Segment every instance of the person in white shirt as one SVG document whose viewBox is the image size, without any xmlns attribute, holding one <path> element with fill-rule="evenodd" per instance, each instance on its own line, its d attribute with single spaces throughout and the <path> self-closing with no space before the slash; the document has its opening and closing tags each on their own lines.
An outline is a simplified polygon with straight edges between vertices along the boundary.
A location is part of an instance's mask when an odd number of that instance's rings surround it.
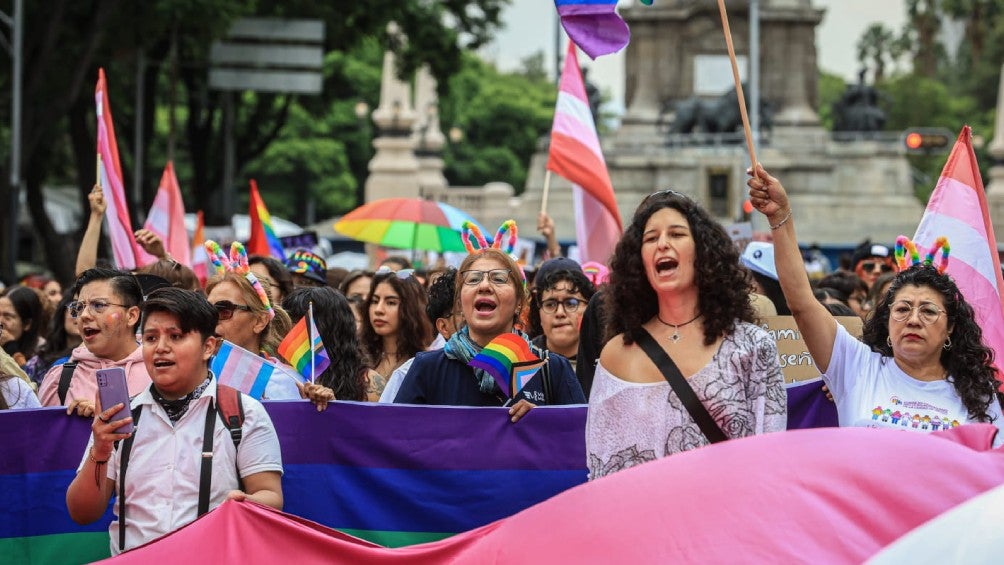
<svg viewBox="0 0 1004 565">
<path fill-rule="evenodd" d="M 913 243 L 901 235 L 896 252 L 900 270 L 863 328 L 862 342 L 852 338 L 813 296 L 799 252 L 789 200 L 781 183 L 760 167 L 749 181 L 751 203 L 767 217 L 773 234 L 776 266 L 782 288 L 808 349 L 836 403 L 840 426 L 869 426 L 924 432 L 946 429 L 973 422 L 989 422 L 1004 430 L 992 351 L 984 345 L 974 312 L 951 277 L 944 273 L 948 256 L 947 242 L 938 243 L 922 263 Z M 1004 434 L 997 434 L 995 445 L 1003 443 Z M 943 252 L 937 265 L 934 260 L 939 249 Z"/>
<path fill-rule="evenodd" d="M 83 525 L 101 518 L 113 493 L 124 498 L 125 517 L 110 524 L 110 547 L 113 555 L 157 539 L 195 520 L 199 516 L 200 476 L 207 425 L 212 425 L 212 466 L 208 510 L 228 500 L 252 500 L 281 510 L 283 505 L 281 451 L 272 421 L 259 402 L 247 396 L 240 397 L 245 415 L 239 449 L 215 409 L 219 389 L 207 365 L 216 347 L 217 309 L 197 292 L 168 287 L 152 292 L 143 307 L 142 350 L 153 384 L 130 401 L 134 416 L 143 420 L 136 428 L 124 482 L 119 480 L 123 446 L 129 435 L 116 431 L 134 419 L 109 420 L 115 413 L 130 409 L 119 404 L 104 408 L 97 397 L 91 437 L 77 474 L 67 490 L 66 501 L 71 519 Z M 120 534 L 120 521 L 124 523 L 125 532 Z M 114 508 L 118 516 L 121 500 Z"/>
</svg>

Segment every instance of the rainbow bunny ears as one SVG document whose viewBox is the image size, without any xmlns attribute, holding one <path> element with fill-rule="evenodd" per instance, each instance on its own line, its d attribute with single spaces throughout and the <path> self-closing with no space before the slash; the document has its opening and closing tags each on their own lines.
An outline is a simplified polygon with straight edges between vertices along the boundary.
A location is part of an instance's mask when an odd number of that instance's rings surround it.
<svg viewBox="0 0 1004 565">
<path fill-rule="evenodd" d="M 466 220 L 462 226 L 461 237 L 468 254 L 474 254 L 490 247 L 500 250 L 511 255 L 514 251 L 517 240 L 517 226 L 514 220 L 510 219 L 502 223 L 491 242 L 487 241 L 478 226 L 472 222 Z"/>
<path fill-rule="evenodd" d="M 261 283 L 250 269 L 247 254 L 244 245 L 236 241 L 232 243 L 229 256 L 226 255 L 218 243 L 212 240 L 206 240 L 204 246 L 214 270 L 214 276 L 219 276 L 229 271 L 244 276 L 254 289 L 257 295 L 267 310 L 270 321 L 275 317 L 275 312 L 268 295 Z"/>
<path fill-rule="evenodd" d="M 939 274 L 943 274 L 948 266 L 951 249 L 948 240 L 945 236 L 938 237 L 932 247 L 921 261 L 917 244 L 905 236 L 901 235 L 897 238 L 894 253 L 899 270 L 902 271 L 908 268 L 922 264 L 934 267 L 934 259 L 940 249 L 941 258 L 936 268 Z"/>
</svg>

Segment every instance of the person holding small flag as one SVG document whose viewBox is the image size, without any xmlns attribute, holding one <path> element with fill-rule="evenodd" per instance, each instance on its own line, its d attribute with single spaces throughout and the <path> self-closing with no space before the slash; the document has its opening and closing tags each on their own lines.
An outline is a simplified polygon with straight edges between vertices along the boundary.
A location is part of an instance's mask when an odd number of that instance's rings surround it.
<svg viewBox="0 0 1004 565">
<path fill-rule="evenodd" d="M 456 306 L 463 314 L 466 325 L 451 336 L 442 350 L 424 352 L 417 355 L 395 398 L 394 403 L 472 406 L 506 406 L 511 420 L 515 423 L 537 405 L 585 404 L 585 397 L 568 360 L 557 354 L 549 354 L 529 343 L 529 336 L 516 328 L 529 301 L 525 278 L 518 264 L 509 254 L 516 239 L 516 224 L 510 220 L 503 225 L 490 245 L 473 224 L 467 224 L 464 239 L 470 254 L 459 267 L 456 280 Z M 519 364 L 538 362 L 539 370 L 520 379 L 517 386 L 513 386 L 515 373 L 501 375 L 485 368 L 489 366 L 475 360 L 497 340 L 517 338 L 524 347 L 517 350 L 512 342 L 496 351 L 504 353 L 495 359 L 510 362 L 510 372 Z M 524 351 L 533 358 L 516 357 L 518 350 Z M 508 250 L 500 249 L 507 240 Z"/>
</svg>

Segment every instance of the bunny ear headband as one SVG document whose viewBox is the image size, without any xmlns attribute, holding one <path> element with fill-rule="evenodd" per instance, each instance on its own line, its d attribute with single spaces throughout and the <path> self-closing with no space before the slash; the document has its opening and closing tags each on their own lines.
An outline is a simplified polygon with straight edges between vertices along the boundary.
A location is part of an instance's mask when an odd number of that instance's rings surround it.
<svg viewBox="0 0 1004 565">
<path fill-rule="evenodd" d="M 259 298 L 267 310 L 270 322 L 276 314 L 267 294 L 261 283 L 250 269 L 247 255 L 244 245 L 236 241 L 232 243 L 229 258 L 224 252 L 218 243 L 212 240 L 206 240 L 204 246 L 214 269 L 214 276 L 219 276 L 229 271 L 234 272 L 245 277 L 254 289 Z"/>
<path fill-rule="evenodd" d="M 509 219 L 501 224 L 491 242 L 486 239 L 477 225 L 470 221 L 465 221 L 462 226 L 461 238 L 468 253 L 473 254 L 481 252 L 489 248 L 499 249 L 511 257 L 514 252 L 517 241 L 517 226 L 515 220 Z M 520 268 L 524 288 L 527 284 L 525 272 Z"/>
<path fill-rule="evenodd" d="M 939 274 L 943 274 L 947 268 L 951 249 L 947 237 L 941 236 L 936 239 L 934 244 L 922 261 L 916 243 L 905 236 L 901 235 L 897 238 L 894 253 L 899 270 L 902 271 L 908 268 L 922 264 L 934 267 L 934 259 L 940 249 L 941 258 L 936 268 Z"/>
</svg>

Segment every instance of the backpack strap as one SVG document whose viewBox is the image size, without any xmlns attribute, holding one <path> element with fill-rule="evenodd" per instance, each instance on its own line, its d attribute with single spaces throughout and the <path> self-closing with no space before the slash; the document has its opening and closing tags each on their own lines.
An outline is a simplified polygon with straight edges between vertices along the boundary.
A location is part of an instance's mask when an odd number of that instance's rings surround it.
<svg viewBox="0 0 1004 565">
<path fill-rule="evenodd" d="M 69 361 L 62 365 L 60 375 L 57 391 L 58 396 L 61 405 L 65 405 L 65 402 L 68 391 L 73 375 L 78 363 L 75 361 Z"/>
<path fill-rule="evenodd" d="M 137 432 L 140 417 L 142 413 L 142 405 L 138 405 L 132 409 L 132 414 L 134 428 L 134 432 L 127 438 L 123 441 L 121 450 L 118 486 L 119 524 L 119 552 L 125 551 L 125 540 L 126 530 L 125 517 L 126 513 L 125 498 L 125 478 L 133 442 Z"/>
<path fill-rule="evenodd" d="M 206 412 L 202 452 L 201 457 L 200 480 L 198 507 L 197 516 L 201 516 L 208 511 L 210 499 L 212 472 L 213 448 L 214 443 L 213 438 L 215 425 L 217 414 L 214 408 L 212 398 L 209 399 L 210 405 Z"/>
<path fill-rule="evenodd" d="M 243 407 L 242 395 L 240 391 L 232 387 L 217 383 L 217 413 L 229 431 L 236 452 L 239 452 L 239 446 L 242 439 L 245 414 Z M 239 488 L 244 491 L 244 484 L 237 466 L 235 470 Z M 237 465 L 237 458 L 235 453 L 235 468 Z"/>
</svg>

